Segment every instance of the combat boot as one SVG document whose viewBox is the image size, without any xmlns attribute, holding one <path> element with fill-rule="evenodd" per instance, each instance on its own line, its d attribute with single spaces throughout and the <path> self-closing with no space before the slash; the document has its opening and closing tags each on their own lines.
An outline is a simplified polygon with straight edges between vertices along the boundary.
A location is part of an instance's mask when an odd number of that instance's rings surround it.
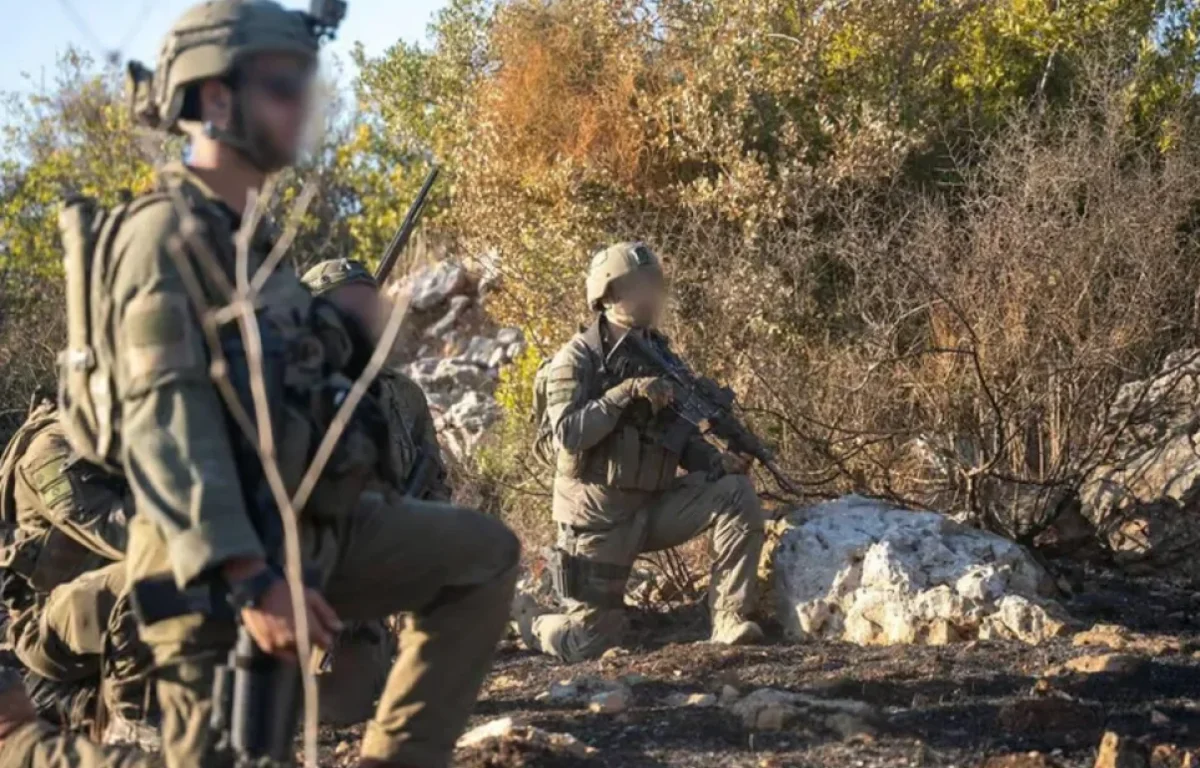
<svg viewBox="0 0 1200 768">
<path fill-rule="evenodd" d="M 713 615 L 713 628 L 710 642 L 727 645 L 750 645 L 757 644 L 763 641 L 764 635 L 763 631 L 757 623 L 745 619 L 734 611 L 715 611 Z"/>
</svg>

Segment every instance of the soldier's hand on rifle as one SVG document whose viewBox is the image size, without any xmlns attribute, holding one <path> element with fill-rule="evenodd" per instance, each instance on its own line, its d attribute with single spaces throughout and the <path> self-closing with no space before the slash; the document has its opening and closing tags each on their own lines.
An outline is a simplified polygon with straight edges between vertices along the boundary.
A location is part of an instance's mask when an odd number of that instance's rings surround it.
<svg viewBox="0 0 1200 768">
<path fill-rule="evenodd" d="M 674 402 L 674 389 L 670 381 L 662 377 L 639 377 L 624 381 L 617 387 L 624 389 L 629 396 L 635 399 L 641 398 L 649 401 L 655 413 Z"/>
<path fill-rule="evenodd" d="M 292 659 L 296 658 L 297 636 L 289 587 L 283 578 L 277 578 L 252 604 L 241 609 L 240 616 L 243 625 L 258 645 L 264 652 L 278 657 Z M 317 591 L 305 588 L 305 596 L 310 642 L 321 648 L 329 648 L 343 624 L 334 610 Z M 226 564 L 225 577 L 228 581 L 248 579 L 268 566 L 257 560 L 257 567 L 254 563 Z"/>
</svg>

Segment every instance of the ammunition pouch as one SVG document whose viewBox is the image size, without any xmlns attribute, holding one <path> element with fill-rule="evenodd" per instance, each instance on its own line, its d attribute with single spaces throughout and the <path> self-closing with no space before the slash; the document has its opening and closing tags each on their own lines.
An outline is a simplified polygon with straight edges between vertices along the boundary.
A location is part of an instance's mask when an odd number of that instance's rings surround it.
<svg viewBox="0 0 1200 768">
<path fill-rule="evenodd" d="M 599 562 L 576 556 L 556 547 L 552 553 L 548 566 L 554 588 L 561 599 L 572 600 L 600 608 L 619 609 L 623 607 L 625 587 L 632 567 Z"/>
<path fill-rule="evenodd" d="M 21 578 L 35 594 L 47 594 L 57 586 L 71 580 L 80 575 L 108 564 L 108 560 L 93 553 L 57 528 L 51 528 L 43 534 L 19 537 L 0 554 L 0 566 Z"/>
<path fill-rule="evenodd" d="M 192 614 L 200 614 L 221 620 L 233 621 L 236 617 L 228 601 L 226 587 L 216 579 L 181 590 L 177 586 L 172 575 L 167 575 L 141 580 L 133 584 L 129 595 L 132 609 L 140 627 L 149 627 L 162 621 Z"/>
</svg>

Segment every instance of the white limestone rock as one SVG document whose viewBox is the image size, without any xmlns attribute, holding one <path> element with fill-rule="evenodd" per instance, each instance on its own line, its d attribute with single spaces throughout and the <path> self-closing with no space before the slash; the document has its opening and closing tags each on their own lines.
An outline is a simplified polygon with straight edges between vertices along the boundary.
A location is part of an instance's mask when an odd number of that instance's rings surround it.
<svg viewBox="0 0 1200 768">
<path fill-rule="evenodd" d="M 905 510 L 877 500 L 848 496 L 791 514 L 774 555 L 774 583 L 779 616 L 789 636 L 798 639 L 843 640 L 863 645 L 938 644 L 980 638 L 1015 638 L 1032 644 L 1067 632 L 1069 618 L 1051 596 L 1054 589 L 1051 579 L 1019 545 L 990 533 L 960 525 L 936 513 Z"/>
</svg>

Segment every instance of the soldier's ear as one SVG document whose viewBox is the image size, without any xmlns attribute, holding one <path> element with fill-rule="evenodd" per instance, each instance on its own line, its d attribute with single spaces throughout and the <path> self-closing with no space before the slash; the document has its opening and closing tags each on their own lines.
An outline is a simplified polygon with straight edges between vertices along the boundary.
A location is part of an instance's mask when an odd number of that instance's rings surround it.
<svg viewBox="0 0 1200 768">
<path fill-rule="evenodd" d="M 210 79 L 200 84 L 198 94 L 201 122 L 222 130 L 229 129 L 232 120 L 233 106 L 233 93 L 226 83 L 214 79 Z"/>
</svg>

